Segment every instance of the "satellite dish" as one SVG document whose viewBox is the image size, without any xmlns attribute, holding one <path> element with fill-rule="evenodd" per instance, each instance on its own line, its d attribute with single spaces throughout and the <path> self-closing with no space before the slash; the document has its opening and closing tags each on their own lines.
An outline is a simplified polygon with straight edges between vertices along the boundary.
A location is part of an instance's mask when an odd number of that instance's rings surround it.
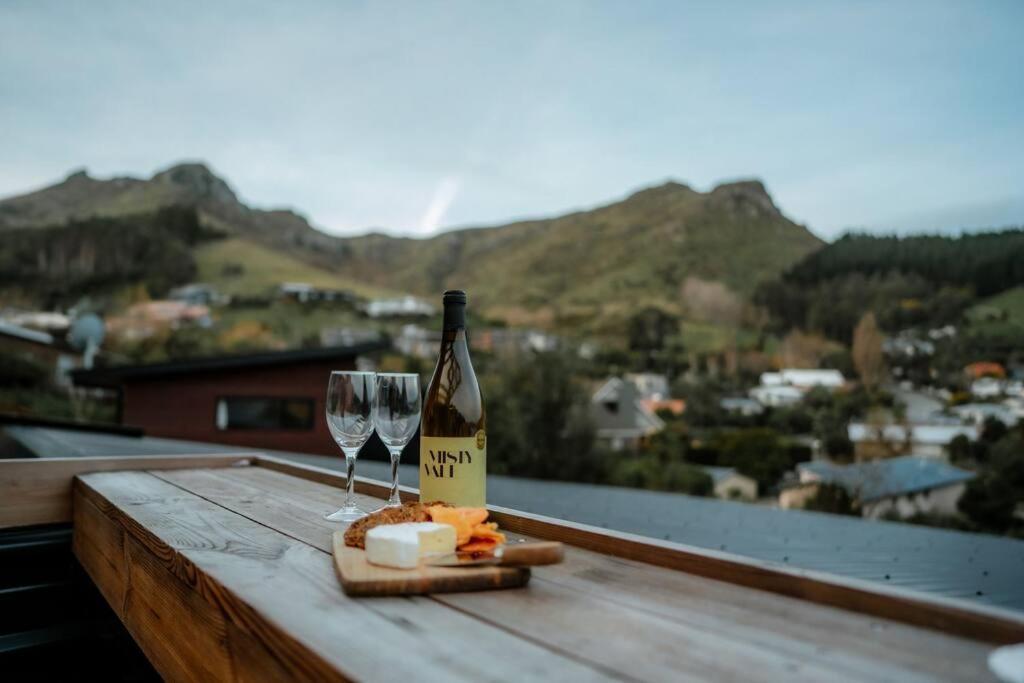
<svg viewBox="0 0 1024 683">
<path fill-rule="evenodd" d="M 105 326 L 103 320 L 95 314 L 89 313 L 77 318 L 72 325 L 67 336 L 68 343 L 75 349 L 83 352 L 83 364 L 86 369 L 92 368 L 93 360 L 105 336 Z"/>
</svg>

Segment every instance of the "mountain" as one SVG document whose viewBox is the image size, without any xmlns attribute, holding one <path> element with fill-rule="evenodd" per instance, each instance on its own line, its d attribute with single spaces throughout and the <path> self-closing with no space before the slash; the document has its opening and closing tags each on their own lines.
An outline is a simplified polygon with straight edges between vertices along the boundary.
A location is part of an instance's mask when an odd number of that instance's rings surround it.
<svg viewBox="0 0 1024 683">
<path fill-rule="evenodd" d="M 128 234 L 134 225 L 156 226 L 158 211 L 192 211 L 199 227 L 180 240 L 195 264 L 186 277 L 201 275 L 236 293 L 273 284 L 264 278 L 231 281 L 247 263 L 262 272 L 293 273 L 305 263 L 311 279 L 436 297 L 445 288 L 460 287 L 471 291 L 474 307 L 508 321 L 555 325 L 652 304 L 681 310 L 683 284 L 696 278 L 717 283 L 744 297 L 823 244 L 811 233 L 780 213 L 761 182 L 754 180 L 726 183 L 704 194 L 675 181 L 642 190 L 621 201 L 559 217 L 518 222 L 500 226 L 452 230 L 427 239 L 395 238 L 380 233 L 344 239 L 320 233 L 296 212 L 256 210 L 241 203 L 228 184 L 201 163 L 179 164 L 146 180 L 131 178 L 95 179 L 80 171 L 51 187 L 0 202 L 0 226 L 5 242 L 29 243 L 19 253 L 23 259 L 35 249 L 42 251 L 34 260 L 50 279 L 66 274 L 52 264 L 76 262 L 76 250 L 118 249 L 118 241 L 89 245 L 84 224 L 106 225 L 104 234 Z M 161 285 L 184 276 L 180 262 Z M 49 258 L 56 236 L 62 258 Z M 288 270 L 274 261 L 288 258 Z M 42 232 L 51 236 L 45 240 L 31 234 Z"/>
</svg>

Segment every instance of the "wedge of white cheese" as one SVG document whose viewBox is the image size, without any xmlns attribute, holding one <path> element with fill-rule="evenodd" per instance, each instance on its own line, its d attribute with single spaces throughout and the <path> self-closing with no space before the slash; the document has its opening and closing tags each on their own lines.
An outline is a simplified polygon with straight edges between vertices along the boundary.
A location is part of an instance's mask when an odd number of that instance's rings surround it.
<svg viewBox="0 0 1024 683">
<path fill-rule="evenodd" d="M 454 526 L 430 522 L 419 522 L 376 526 L 368 531 L 365 538 L 365 548 L 367 561 L 373 564 L 397 568 L 409 569 L 417 567 L 420 557 L 427 554 L 454 552 L 456 547 L 456 531 Z"/>
</svg>

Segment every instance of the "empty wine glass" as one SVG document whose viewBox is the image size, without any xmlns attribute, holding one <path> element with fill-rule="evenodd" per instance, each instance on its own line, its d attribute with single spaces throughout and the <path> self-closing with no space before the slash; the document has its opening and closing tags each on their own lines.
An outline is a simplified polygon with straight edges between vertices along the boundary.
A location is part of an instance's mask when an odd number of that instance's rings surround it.
<svg viewBox="0 0 1024 683">
<path fill-rule="evenodd" d="M 418 375 L 407 373 L 377 373 L 376 399 L 374 405 L 374 420 L 379 437 L 390 452 L 392 483 L 390 494 L 385 507 L 401 506 L 399 494 L 399 463 L 402 451 L 414 435 L 419 425 L 421 397 Z"/>
<path fill-rule="evenodd" d="M 374 372 L 332 371 L 327 391 L 326 410 L 327 423 L 332 436 L 344 453 L 346 461 L 347 483 L 345 506 L 335 512 L 325 516 L 327 520 L 352 522 L 368 514 L 356 505 L 354 495 L 354 468 L 359 451 L 372 434 L 374 429 L 372 410 L 376 388 Z"/>
</svg>

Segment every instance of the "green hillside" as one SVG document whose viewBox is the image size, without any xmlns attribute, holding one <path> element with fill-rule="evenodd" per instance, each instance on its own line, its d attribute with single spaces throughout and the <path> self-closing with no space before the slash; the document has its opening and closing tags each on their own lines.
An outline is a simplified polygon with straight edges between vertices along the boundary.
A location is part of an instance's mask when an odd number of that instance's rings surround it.
<svg viewBox="0 0 1024 683">
<path fill-rule="evenodd" d="M 474 292 L 474 303 L 511 320 L 550 321 L 614 317 L 617 310 L 652 304 L 685 310 L 680 289 L 687 276 L 722 282 L 733 291 L 747 297 L 760 282 L 773 277 L 821 245 L 821 241 L 804 228 L 789 221 L 779 212 L 759 181 L 721 185 L 709 193 L 700 193 L 674 182 L 639 192 L 622 201 L 600 208 L 551 219 L 522 222 L 500 227 L 458 230 L 424 240 L 396 239 L 378 235 L 349 239 L 341 265 L 364 278 L 426 295 L 459 286 Z"/>
<path fill-rule="evenodd" d="M 173 271 L 145 278 L 163 287 L 190 279 L 209 282 L 232 294 L 262 294 L 283 281 L 303 281 L 318 285 L 350 289 L 365 295 L 407 292 L 434 299 L 446 288 L 469 289 L 475 311 L 516 324 L 533 324 L 586 334 L 621 335 L 626 320 L 637 307 L 656 306 L 686 319 L 690 312 L 681 288 L 695 278 L 719 288 L 719 296 L 745 301 L 760 283 L 773 278 L 822 245 L 819 239 L 781 214 L 759 181 L 726 183 L 705 194 L 674 182 L 636 192 L 623 200 L 588 211 L 494 227 L 458 229 L 425 239 L 392 238 L 378 233 L 354 238 L 333 237 L 315 230 L 302 216 L 289 210 L 267 211 L 252 209 L 239 202 L 229 185 L 200 163 L 177 165 L 146 180 L 127 178 L 97 180 L 80 171 L 54 186 L 0 202 L 0 230 L 11 236 L 70 229 L 81 238 L 92 221 L 108 226 L 104 245 L 110 246 L 112 231 L 127 226 L 132 235 L 136 224 L 152 225 L 161 211 L 187 211 L 196 217 L 201 235 L 176 240 L 174 231 L 160 230 L 160 253 L 176 254 Z M 94 240 L 66 240 L 53 258 L 93 265 Z M 102 268 L 103 286 L 137 283 L 140 262 L 130 263 L 131 277 L 118 278 L 118 267 Z M 22 253 L 39 253 L 50 237 L 36 236 Z M 32 278 L 36 264 L 22 267 Z"/>
<path fill-rule="evenodd" d="M 349 290 L 367 298 L 391 294 L 386 288 L 368 285 L 316 266 L 283 252 L 250 240 L 234 237 L 204 243 L 193 251 L 197 267 L 196 280 L 214 285 L 221 292 L 233 295 L 260 295 L 273 291 L 281 282 L 305 282 L 318 287 Z"/>
</svg>

